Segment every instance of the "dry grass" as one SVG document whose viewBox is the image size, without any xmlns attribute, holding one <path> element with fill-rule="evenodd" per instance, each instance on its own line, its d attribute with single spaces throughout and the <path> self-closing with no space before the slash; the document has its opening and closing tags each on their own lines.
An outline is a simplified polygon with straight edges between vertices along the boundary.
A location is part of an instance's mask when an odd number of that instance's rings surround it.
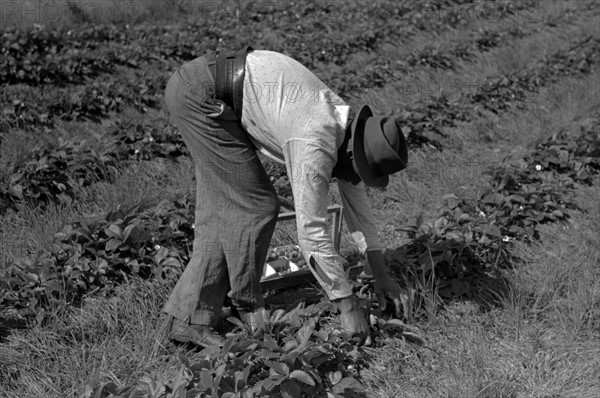
<svg viewBox="0 0 600 398">
<path fill-rule="evenodd" d="M 578 215 L 570 225 L 554 225 L 545 229 L 541 242 L 532 246 L 519 244 L 516 252 L 523 260 L 523 265 L 505 273 L 506 290 L 500 298 L 501 305 L 490 311 L 485 311 L 472 301 L 450 303 L 432 322 L 423 325 L 427 347 L 401 343 L 397 346 L 375 351 L 371 368 L 363 375 L 378 397 L 595 397 L 600 389 L 600 282 L 600 246 L 597 241 L 600 213 L 593 202 L 589 202 L 590 213 Z M 597 191 L 588 195 L 593 198 L 598 195 Z"/>
<path fill-rule="evenodd" d="M 596 186 L 583 189 L 579 193 L 580 203 L 587 211 L 578 215 L 568 224 L 547 226 L 543 231 L 540 242 L 533 245 L 518 244 L 514 253 L 522 259 L 522 263 L 514 269 L 505 272 L 502 295 L 497 296 L 499 302 L 490 311 L 470 300 L 449 303 L 444 311 L 427 323 L 421 325 L 427 338 L 424 347 L 402 342 L 395 346 L 373 351 L 372 365 L 363 375 L 375 395 L 381 397 L 573 397 L 596 398 L 600 387 L 600 269 L 600 245 L 597 240 L 600 233 L 600 189 Z"/>
<path fill-rule="evenodd" d="M 50 320 L 47 324 L 35 327 L 25 333 L 8 337 L 8 347 L 19 354 L 15 361 L 18 365 L 16 371 L 3 382 L 2 388 L 4 397 L 27 398 L 73 396 L 81 392 L 86 384 L 94 385 L 101 378 L 110 380 L 121 386 L 134 382 L 146 373 L 158 368 L 166 371 L 177 364 L 175 357 L 162 345 L 166 342 L 162 325 L 161 308 L 173 283 L 159 283 L 133 282 L 127 285 L 119 287 L 112 298 L 95 297 L 87 299 L 81 309 L 72 308 Z"/>
</svg>

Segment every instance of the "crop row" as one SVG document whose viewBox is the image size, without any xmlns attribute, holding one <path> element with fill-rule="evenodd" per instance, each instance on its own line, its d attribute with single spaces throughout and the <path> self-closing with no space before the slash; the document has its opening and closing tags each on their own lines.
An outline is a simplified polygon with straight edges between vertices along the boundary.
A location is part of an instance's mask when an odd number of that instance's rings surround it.
<svg viewBox="0 0 600 398">
<path fill-rule="evenodd" d="M 600 65 L 600 38 L 589 36 L 572 44 L 569 48 L 555 52 L 546 59 L 528 69 L 497 76 L 491 76 L 483 83 L 477 86 L 474 92 L 466 94 L 466 101 L 453 101 L 450 97 L 443 96 L 422 101 L 418 104 L 404 109 L 397 115 L 398 122 L 405 127 L 405 132 L 412 142 L 422 145 L 426 143 L 440 148 L 440 143 L 433 138 L 435 135 L 444 137 L 444 127 L 455 127 L 458 121 L 469 122 L 476 113 L 478 108 L 483 108 L 499 114 L 510 109 L 521 109 L 526 106 L 529 96 L 535 97 L 543 87 L 551 84 L 564 77 L 581 77 L 597 71 Z"/>
<path fill-rule="evenodd" d="M 157 108 L 160 104 L 163 88 L 166 83 L 166 75 L 158 75 L 151 77 L 141 76 L 133 81 L 117 78 L 110 78 L 103 81 L 99 80 L 83 85 L 58 88 L 53 87 L 40 93 L 38 89 L 25 85 L 8 86 L 3 94 L 5 98 L 3 115 L 0 121 L 0 126 L 6 131 L 11 128 L 30 129 L 37 129 L 41 127 L 53 128 L 57 120 L 74 121 L 89 120 L 97 122 L 123 110 L 126 106 L 135 108 L 144 114 L 150 108 Z"/>
<path fill-rule="evenodd" d="M 2 125 L 22 128 L 29 125 L 52 126 L 54 119 L 98 119 L 121 110 L 124 104 L 143 109 L 157 105 L 168 74 L 177 64 L 202 54 L 210 48 L 242 46 L 245 39 L 257 48 L 268 48 L 289 53 L 311 68 L 333 88 L 344 95 L 361 88 L 380 85 L 397 66 L 377 66 L 364 69 L 344 67 L 354 54 L 374 52 L 386 43 L 396 45 L 399 40 L 405 40 L 421 29 L 438 30 L 462 24 L 460 5 L 449 2 L 431 2 L 424 6 L 392 2 L 371 2 L 363 9 L 352 3 L 344 3 L 334 11 L 330 9 L 331 17 L 318 20 L 297 15 L 292 20 L 297 29 L 289 29 L 290 18 L 270 18 L 265 14 L 256 19 L 237 20 L 222 12 L 214 18 L 189 23 L 184 29 L 174 32 L 169 27 L 157 26 L 133 27 L 97 26 L 76 30 L 47 30 L 40 26 L 25 30 L 6 30 L 0 38 L 0 85 L 4 85 Z M 147 70 L 146 63 L 152 63 L 152 68 L 159 71 L 159 76 L 145 76 L 141 71 L 136 78 L 140 83 L 126 81 L 88 82 L 102 75 L 115 73 L 119 67 Z M 447 62 L 452 54 L 441 56 L 430 49 L 424 49 L 422 53 L 414 54 L 407 62 L 413 66 L 423 62 L 439 65 Z M 494 13 L 505 17 L 532 6 L 533 2 L 518 2 L 501 1 L 493 3 Z M 44 102 L 44 95 L 27 95 L 27 91 L 36 92 L 34 85 L 50 85 L 44 94 L 50 92 L 55 99 L 49 103 Z M 264 12 L 284 15 L 292 3 L 282 3 Z M 484 2 L 470 10 L 472 18 L 490 12 Z M 382 18 L 381 24 L 372 27 L 364 13 Z M 488 41 L 489 32 L 483 32 L 478 41 Z M 321 51 L 310 51 L 307 43 L 319 47 Z M 275 43 L 269 29 L 279 32 Z M 504 32 L 490 34 L 503 38 Z M 327 30 L 329 35 L 316 34 Z"/>
<path fill-rule="evenodd" d="M 95 148 L 78 140 L 61 140 L 56 144 L 45 144 L 32 150 L 28 157 L 13 165 L 4 180 L 0 182 L 0 213 L 10 208 L 16 209 L 17 204 L 23 202 L 36 206 L 42 206 L 51 202 L 69 202 L 81 197 L 82 189 L 94 183 L 102 181 L 111 181 L 122 170 L 132 162 L 146 161 L 151 159 L 164 158 L 175 160 L 188 152 L 179 134 L 172 126 L 165 124 L 152 125 L 146 124 L 120 124 L 108 131 L 102 141 L 102 146 Z"/>
<path fill-rule="evenodd" d="M 0 51 L 3 62 L 0 69 L 0 84 L 30 83 L 39 84 L 49 83 L 64 84 L 79 82 L 86 77 L 95 77 L 102 73 L 114 71 L 115 65 L 137 66 L 144 62 L 170 59 L 178 63 L 204 53 L 207 49 L 223 46 L 239 47 L 249 41 L 295 55 L 310 67 L 314 67 L 316 61 L 340 64 L 346 62 L 349 55 L 380 46 L 383 42 L 394 43 L 411 36 L 420 30 L 436 31 L 468 25 L 472 20 L 491 15 L 498 19 L 510 17 L 536 6 L 534 1 L 517 2 L 505 0 L 492 2 L 438 1 L 421 4 L 405 1 L 346 2 L 324 8 L 320 2 L 308 2 L 300 11 L 291 2 L 268 3 L 267 7 L 254 9 L 252 17 L 234 17 L 236 11 L 225 8 L 207 10 L 175 32 L 169 26 L 91 26 L 75 30 L 58 29 L 50 31 L 37 26 L 27 30 L 6 29 L 0 38 Z M 310 55 L 307 43 L 324 50 Z M 278 32 L 276 42 L 268 35 L 268 31 Z M 380 22 L 375 26 L 369 23 L 374 18 Z M 329 32 L 324 36 L 313 32 Z"/>
<path fill-rule="evenodd" d="M 168 71 L 151 77 L 141 72 L 136 72 L 135 84 L 128 80 L 110 78 L 106 81 L 60 88 L 52 85 L 40 94 L 36 88 L 22 84 L 5 86 L 3 104 L 4 108 L 0 123 L 5 129 L 13 127 L 24 128 L 39 126 L 53 127 L 55 120 L 99 120 L 122 110 L 124 106 L 132 106 L 141 111 L 158 106 Z M 521 26 L 510 25 L 499 29 L 482 31 L 469 43 L 462 43 L 444 50 L 427 47 L 410 55 L 407 59 L 391 64 L 389 60 L 379 59 L 365 68 L 337 65 L 335 59 L 327 63 L 318 61 L 315 67 L 319 75 L 336 90 L 343 93 L 354 93 L 361 88 L 379 86 L 390 81 L 397 81 L 412 69 L 421 65 L 437 68 L 453 68 L 455 58 L 469 58 L 477 51 L 487 50 L 501 44 L 514 37 L 521 37 L 527 34 Z M 128 31 L 114 31 L 115 27 L 93 27 L 78 33 L 66 32 L 73 39 L 76 52 L 66 51 L 60 63 L 61 67 L 69 63 L 67 54 L 75 54 L 74 62 L 79 62 L 82 55 L 89 51 L 93 57 L 97 57 L 96 47 L 112 39 L 118 43 L 127 43 Z M 61 31 L 47 31 L 37 26 L 33 31 L 19 33 L 28 33 L 31 37 L 20 37 L 14 32 L 6 42 L 5 47 L 12 48 L 11 42 L 25 42 L 39 40 L 41 44 L 30 46 L 34 49 L 21 50 L 26 54 L 58 46 Z M 166 61 L 170 68 L 177 55 L 167 56 L 155 52 L 170 47 L 166 42 L 146 52 L 138 45 L 128 44 L 135 54 L 118 54 L 132 66 L 137 66 L 144 62 L 140 58 Z M 158 27 L 149 27 L 147 32 L 140 29 L 133 29 L 143 38 L 160 38 L 164 36 L 169 40 L 178 39 L 177 46 L 187 46 L 179 36 L 157 31 Z M 425 104 L 413 110 L 417 113 L 430 114 L 432 104 Z M 426 141 L 423 131 L 412 129 L 417 136 L 413 141 L 418 144 Z M 444 14 L 444 18 L 434 19 L 438 24 L 453 18 L 450 12 Z M 337 53 L 324 46 L 323 54 Z M 269 38 L 259 35 L 258 43 Z M 391 13 L 408 15 L 397 9 Z M 442 107 L 446 111 L 452 113 L 458 111 Z M 436 125 L 432 131 L 440 130 L 441 125 Z M 346 56 L 351 56 L 354 50 L 349 50 Z M 412 125 L 422 125 L 416 119 Z M 54 52 L 61 53 L 59 46 Z M 16 57 L 15 62 L 24 61 Z M 375 10 L 382 10 L 380 4 Z M 389 42 L 390 37 L 386 37 L 385 42 Z M 383 45 L 379 39 L 377 46 Z M 443 117 L 447 121 L 453 117 Z M 305 62 L 313 63 L 312 59 Z M 308 42 L 314 42 L 314 37 Z"/>
<path fill-rule="evenodd" d="M 155 156 L 175 158 L 187 152 L 176 131 L 162 124 L 159 129 L 146 126 L 136 125 L 124 128 L 120 126 L 107 136 L 105 146 L 99 154 L 72 142 L 65 142 L 60 147 L 34 150 L 24 162 L 13 166 L 12 171 L 0 187 L 0 200 L 8 204 L 26 198 L 42 202 L 73 198 L 81 186 L 105 179 L 111 174 L 105 171 L 124 167 L 123 161 L 138 160 L 148 160 Z M 600 61 L 600 39 L 589 37 L 564 50 L 558 51 L 538 66 L 519 72 L 491 78 L 470 95 L 466 103 L 451 102 L 444 99 L 431 100 L 410 109 L 405 109 L 397 115 L 397 121 L 413 147 L 428 144 L 439 147 L 441 146 L 426 133 L 434 133 L 442 137 L 444 127 L 453 126 L 458 120 L 467 121 L 475 108 L 482 106 L 495 112 L 501 112 L 512 106 L 521 107 L 525 98 L 560 77 L 586 75 L 598 68 Z M 114 95 L 102 82 L 85 89 L 93 94 L 94 101 L 83 100 L 84 96 L 75 96 L 49 106 L 56 110 L 61 109 L 64 119 L 77 119 L 84 116 L 98 118 L 119 107 L 121 102 L 119 94 Z M 291 207 L 291 194 L 284 170 L 273 165 L 266 165 L 285 206 Z M 13 115 L 15 121 L 26 120 L 33 115 L 25 104 L 15 101 Z M 154 81 L 149 83 L 140 83 L 137 90 L 148 91 L 149 85 L 156 88 L 159 84 Z M 156 98 L 148 93 L 147 104 L 155 104 Z M 48 119 L 47 113 L 41 113 L 37 115 L 42 122 Z M 109 87 L 121 88 L 117 83 L 109 83 Z M 143 102 L 144 95 L 133 97 Z M 146 106 L 141 102 L 138 106 Z"/>
</svg>

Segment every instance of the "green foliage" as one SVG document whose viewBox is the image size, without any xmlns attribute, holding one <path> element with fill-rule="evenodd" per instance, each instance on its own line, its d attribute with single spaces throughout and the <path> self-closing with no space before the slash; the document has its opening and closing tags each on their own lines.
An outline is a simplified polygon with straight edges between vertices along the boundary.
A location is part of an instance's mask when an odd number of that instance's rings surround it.
<svg viewBox="0 0 600 398">
<path fill-rule="evenodd" d="M 33 149 L 28 158 L 17 164 L 13 165 L 12 171 L 0 183 L 0 203 L 4 202 L 3 211 L 19 202 L 25 202 L 38 206 L 53 202 L 67 202 L 75 198 L 82 188 L 98 181 L 109 180 L 118 167 L 115 158 L 110 152 L 98 152 L 89 148 L 83 143 L 78 143 L 72 140 L 59 140 L 57 145 L 46 146 Z"/>
<path fill-rule="evenodd" d="M 81 28 L 69 30 L 58 28 L 51 30 L 38 25 L 26 30 L 6 29 L 0 38 L 0 85 L 6 87 L 43 85 L 66 93 L 55 98 L 12 96 L 4 102 L 5 111 L 0 123 L 22 127 L 39 125 L 52 126 L 55 119 L 78 120 L 84 119 L 99 120 L 121 111 L 126 104 L 142 110 L 158 106 L 168 76 L 177 65 L 222 46 L 237 48 L 250 42 L 256 47 L 288 53 L 313 70 L 329 86 L 343 96 L 367 88 L 384 86 L 390 79 L 397 80 L 411 68 L 424 63 L 435 68 L 454 67 L 450 59 L 457 54 L 466 55 L 478 49 L 478 45 L 447 50 L 427 48 L 399 64 L 391 64 L 385 56 L 372 59 L 371 54 L 388 44 L 407 39 L 424 29 L 441 32 L 454 26 L 467 24 L 472 17 L 485 15 L 508 16 L 533 6 L 533 2 L 497 2 L 476 5 L 467 16 L 460 8 L 461 2 L 433 2 L 412 5 L 383 1 L 361 5 L 359 12 L 356 4 L 348 3 L 324 6 L 317 2 L 305 4 L 300 14 L 292 3 L 256 5 L 250 14 L 238 20 L 222 9 L 210 11 L 199 19 L 191 19 L 175 33 L 168 26 L 124 26 L 82 24 Z M 135 79 L 116 81 L 110 76 L 124 67 L 136 71 Z M 512 31 L 502 27 L 498 33 L 484 32 L 482 41 L 490 34 L 508 41 Z M 456 8 L 438 15 L 439 8 L 449 5 Z M 321 51 L 309 51 L 306 42 L 318 47 Z M 154 76 L 146 76 L 147 68 L 159 72 Z M 488 44 L 486 49 L 501 44 L 499 39 Z M 373 25 L 368 17 L 377 16 L 379 24 Z M 328 35 L 319 34 L 324 30 L 329 31 Z M 297 29 L 287 29 L 292 23 Z M 144 81 L 135 85 L 130 81 Z"/>
<path fill-rule="evenodd" d="M 95 77 L 100 74 L 114 71 L 115 59 L 97 51 L 100 46 L 94 43 L 78 41 L 73 35 L 74 31 L 65 32 L 58 30 L 50 31 L 40 25 L 36 25 L 28 30 L 9 29 L 4 31 L 0 39 L 0 84 L 65 84 L 82 83 L 85 77 Z M 65 36 L 75 40 L 65 40 Z"/>
<path fill-rule="evenodd" d="M 121 161 L 126 160 L 150 160 L 160 158 L 164 158 L 175 160 L 182 156 L 189 156 L 189 152 L 182 138 L 174 126 L 165 123 L 153 124 L 128 123 L 117 126 L 107 137 L 111 150 L 115 157 Z"/>
<path fill-rule="evenodd" d="M 114 286 L 132 278 L 157 279 L 175 278 L 182 270 L 189 257 L 188 242 L 193 241 L 193 227 L 194 213 L 189 200 L 170 202 L 165 200 L 155 207 L 140 211 L 136 208 L 109 212 L 104 219 L 92 222 L 77 222 L 66 225 L 62 231 L 55 234 L 55 242 L 50 249 L 31 260 L 23 259 L 7 265 L 8 273 L 0 283 L 3 290 L 2 304 L 10 305 L 20 309 L 24 315 L 33 315 L 43 320 L 45 309 L 78 303 L 82 297 L 95 292 L 106 295 L 110 294 Z"/>
<path fill-rule="evenodd" d="M 181 137 L 175 129 L 164 122 L 156 125 L 134 123 L 126 124 L 119 124 L 103 138 L 102 146 L 96 151 L 84 143 L 73 140 L 61 140 L 55 145 L 37 146 L 20 162 L 12 165 L 11 169 L 0 182 L 0 204 L 3 204 L 1 212 L 11 208 L 16 209 L 16 205 L 22 202 L 41 207 L 51 202 L 60 203 L 68 202 L 80 197 L 81 189 L 99 181 L 110 181 L 131 161 L 147 161 L 158 158 L 166 158 L 174 160 L 189 153 Z"/>
<path fill-rule="evenodd" d="M 87 385 L 86 391 L 89 398 L 105 391 L 124 397 L 174 397 L 184 393 L 190 396 L 221 397 L 286 397 L 293 398 L 323 396 L 340 397 L 345 394 L 363 392 L 364 388 L 357 378 L 365 365 L 359 348 L 345 341 L 337 335 L 321 328 L 318 319 L 334 310 L 333 305 L 327 301 L 306 307 L 302 304 L 287 313 L 282 309 L 271 311 L 263 309 L 247 315 L 244 321 L 234 318 L 229 319 L 238 326 L 238 333 L 228 338 L 224 346 L 204 349 L 200 354 L 201 359 L 191 362 L 182 356 L 174 377 L 167 381 L 157 375 L 146 374 L 134 386 L 118 389 L 112 384 Z M 386 325 L 383 321 L 379 324 L 386 329 L 400 326 L 393 324 Z"/>
<path fill-rule="evenodd" d="M 597 122 L 583 130 L 578 137 L 555 136 L 538 143 L 535 150 L 518 164 L 507 164 L 489 167 L 487 171 L 490 187 L 483 191 L 466 190 L 458 194 L 446 194 L 442 199 L 444 203 L 435 219 L 425 222 L 420 215 L 414 226 L 398 229 L 407 233 L 413 242 L 388 254 L 388 262 L 403 280 L 419 284 L 416 290 L 420 300 L 425 300 L 427 283 L 418 281 L 438 280 L 439 295 L 446 298 L 472 294 L 469 279 L 515 262 L 510 249 L 515 240 L 530 242 L 539 237 L 539 228 L 541 224 L 568 220 L 570 211 L 579 208 L 574 199 L 573 190 L 577 183 L 590 183 L 600 172 L 598 152 L 600 136 Z"/>
<path fill-rule="evenodd" d="M 574 139 L 565 133 L 556 134 L 547 140 L 537 144 L 535 150 L 525 158 L 531 172 L 535 170 L 550 176 L 561 175 L 563 184 L 571 186 L 575 183 L 591 185 L 594 177 L 600 173 L 600 123 L 596 120 L 589 125 L 582 127 L 580 134 Z"/>
</svg>

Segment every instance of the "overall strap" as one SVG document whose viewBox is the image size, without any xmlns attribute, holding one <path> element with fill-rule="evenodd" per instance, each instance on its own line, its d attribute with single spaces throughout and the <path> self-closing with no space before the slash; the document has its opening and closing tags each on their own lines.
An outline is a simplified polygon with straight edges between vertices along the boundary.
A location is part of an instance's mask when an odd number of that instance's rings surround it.
<svg viewBox="0 0 600 398">
<path fill-rule="evenodd" d="M 239 50 L 230 51 L 225 53 L 216 52 L 207 56 L 207 63 L 212 70 L 215 81 L 215 94 L 217 99 L 221 100 L 226 104 L 233 109 L 237 116 L 241 121 L 243 102 L 243 85 L 245 73 L 245 65 L 247 53 L 253 50 L 252 46 L 247 46 Z"/>
</svg>

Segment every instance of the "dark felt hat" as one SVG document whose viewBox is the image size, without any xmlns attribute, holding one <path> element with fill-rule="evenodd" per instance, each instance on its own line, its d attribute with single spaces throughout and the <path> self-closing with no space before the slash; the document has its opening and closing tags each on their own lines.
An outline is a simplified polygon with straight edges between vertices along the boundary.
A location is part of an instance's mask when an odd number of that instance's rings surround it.
<svg viewBox="0 0 600 398">
<path fill-rule="evenodd" d="M 368 105 L 364 105 L 351 123 L 351 138 L 354 166 L 362 181 L 368 186 L 378 188 L 385 188 L 389 182 L 388 175 L 406 169 L 408 158 L 408 149 L 406 140 L 403 133 L 398 128 L 395 118 L 386 116 L 374 116 L 372 110 Z"/>
</svg>

